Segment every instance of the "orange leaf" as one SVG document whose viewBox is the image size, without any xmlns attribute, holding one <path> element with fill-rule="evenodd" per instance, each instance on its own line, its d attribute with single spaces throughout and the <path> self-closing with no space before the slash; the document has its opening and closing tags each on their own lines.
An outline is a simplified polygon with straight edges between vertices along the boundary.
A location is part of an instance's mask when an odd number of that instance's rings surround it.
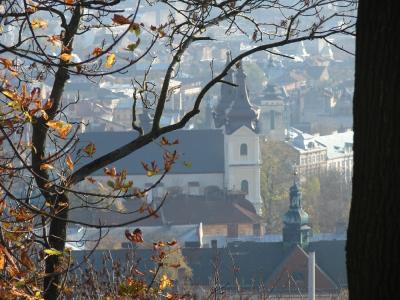
<svg viewBox="0 0 400 300">
<path fill-rule="evenodd" d="M 72 125 L 63 121 L 59 120 L 60 121 L 51 120 L 46 123 L 47 125 L 48 126 L 53 129 L 56 130 L 60 137 L 64 139 L 68 134 L 70 131 L 72 127 Z"/>
<path fill-rule="evenodd" d="M 0 270 L 3 270 L 5 265 L 5 258 L 4 254 L 0 248 Z"/>
<path fill-rule="evenodd" d="M 109 168 L 105 167 L 104 169 L 104 173 L 109 176 L 114 177 L 117 175 L 117 172 L 115 167 Z"/>
<path fill-rule="evenodd" d="M 131 24 L 131 21 L 127 18 L 123 16 L 118 14 L 114 14 L 113 18 L 112 19 L 113 22 L 119 25 L 130 24 Z"/>
<path fill-rule="evenodd" d="M 98 56 L 102 54 L 103 52 L 103 50 L 101 48 L 97 47 L 93 49 L 92 54 L 94 56 Z"/>
<path fill-rule="evenodd" d="M 71 60 L 72 56 L 71 54 L 66 53 L 62 53 L 59 58 L 63 61 L 68 62 Z"/>
<path fill-rule="evenodd" d="M 125 234 L 126 238 L 132 242 L 138 243 L 142 243 L 144 242 L 142 234 L 142 231 L 138 228 L 131 232 L 128 230 L 125 231 Z"/>
<path fill-rule="evenodd" d="M 74 164 L 70 155 L 68 154 L 67 153 L 65 160 L 67 165 L 72 172 L 74 168 Z"/>
<path fill-rule="evenodd" d="M 44 170 L 53 169 L 55 168 L 51 165 L 46 163 L 44 163 L 40 165 L 40 170 Z"/>
<path fill-rule="evenodd" d="M 111 53 L 107 55 L 107 57 L 105 65 L 107 68 L 111 68 L 114 64 L 116 60 L 116 57 L 114 53 Z"/>
</svg>

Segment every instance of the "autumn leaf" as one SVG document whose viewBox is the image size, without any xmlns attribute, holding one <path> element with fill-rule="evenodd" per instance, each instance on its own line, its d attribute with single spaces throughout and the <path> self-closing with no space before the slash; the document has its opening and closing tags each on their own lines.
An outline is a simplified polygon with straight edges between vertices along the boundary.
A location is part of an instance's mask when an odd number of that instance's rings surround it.
<svg viewBox="0 0 400 300">
<path fill-rule="evenodd" d="M 258 33 L 257 30 L 254 30 L 252 37 L 252 41 L 255 41 L 253 42 L 257 41 L 257 37 Z"/>
<path fill-rule="evenodd" d="M 138 243 L 142 243 L 144 242 L 142 234 L 142 231 L 138 228 L 131 232 L 127 229 L 125 232 L 125 235 L 128 240 L 132 242 Z"/>
<path fill-rule="evenodd" d="M 158 173 L 153 170 L 148 170 L 146 173 L 147 176 L 150 177 L 154 176 Z"/>
<path fill-rule="evenodd" d="M 54 120 L 50 120 L 45 124 L 49 127 L 57 131 L 57 132 L 62 139 L 66 139 L 65 138 L 68 134 L 70 131 L 72 127 L 72 125 L 63 121 L 59 120 L 58 121 Z"/>
<path fill-rule="evenodd" d="M 102 54 L 103 52 L 103 50 L 101 48 L 97 47 L 93 49 L 92 54 L 94 56 L 98 56 Z"/>
<path fill-rule="evenodd" d="M 63 61 L 68 62 L 71 60 L 72 56 L 71 54 L 66 53 L 62 53 L 59 58 Z"/>
<path fill-rule="evenodd" d="M 64 0 L 64 3 L 69 6 L 73 5 L 74 4 L 74 0 Z"/>
<path fill-rule="evenodd" d="M 128 51 L 133 51 L 138 47 L 140 43 L 140 39 L 139 39 L 134 43 L 128 44 L 126 48 L 124 48 Z"/>
<path fill-rule="evenodd" d="M 142 276 L 146 275 L 145 274 L 136 268 L 133 268 L 132 271 L 134 273 L 137 275 Z"/>
<path fill-rule="evenodd" d="M 96 147 L 94 143 L 90 143 L 84 147 L 83 150 L 85 153 L 91 157 L 96 151 Z"/>
<path fill-rule="evenodd" d="M 107 68 L 111 68 L 114 64 L 116 60 L 116 57 L 114 53 L 109 53 L 111 54 L 107 54 L 106 62 L 105 65 Z"/>
<path fill-rule="evenodd" d="M 51 248 L 43 250 L 45 254 L 52 256 L 55 255 L 53 256 L 58 256 L 63 254 L 64 253 L 60 251 L 53 248 Z"/>
<path fill-rule="evenodd" d="M 1 247 L 0 249 L 0 270 L 3 270 L 5 265 L 5 257 L 4 252 L 3 254 Z"/>
<path fill-rule="evenodd" d="M 163 274 L 160 280 L 159 287 L 160 290 L 163 290 L 169 287 L 172 287 L 172 282 L 168 277 L 166 274 Z"/>
<path fill-rule="evenodd" d="M 115 167 L 110 168 L 106 167 L 104 169 L 104 173 L 109 176 L 114 177 L 117 175 L 117 172 Z"/>
<path fill-rule="evenodd" d="M 131 24 L 131 21 L 127 18 L 123 16 L 118 14 L 114 14 L 113 18 L 112 19 L 113 22 L 119 25 Z"/>
<path fill-rule="evenodd" d="M 89 181 L 90 183 L 94 184 L 96 181 L 93 177 L 86 177 L 85 179 Z"/>
<path fill-rule="evenodd" d="M 177 242 L 176 240 L 174 240 L 167 242 L 167 245 L 170 246 L 174 246 L 178 243 Z"/>
<path fill-rule="evenodd" d="M 169 141 L 164 137 L 162 137 L 160 142 L 162 146 L 163 145 L 169 145 Z"/>
<path fill-rule="evenodd" d="M 132 32 L 134 32 L 136 35 L 137 36 L 141 35 L 140 34 L 140 25 L 136 23 L 132 23 L 129 27 L 129 31 Z"/>
<path fill-rule="evenodd" d="M 48 37 L 47 41 L 51 43 L 55 46 L 59 44 L 60 42 L 60 35 L 52 35 Z"/>
<path fill-rule="evenodd" d="M 67 153 L 65 160 L 66 163 L 70 170 L 73 171 L 74 167 L 74 164 L 70 155 L 68 154 Z"/>
<path fill-rule="evenodd" d="M 43 29 L 47 28 L 47 21 L 46 21 L 43 19 L 32 19 L 31 24 L 32 28 L 35 29 Z"/>
<path fill-rule="evenodd" d="M 40 165 L 40 170 L 50 170 L 55 168 L 50 164 L 44 163 Z"/>
</svg>

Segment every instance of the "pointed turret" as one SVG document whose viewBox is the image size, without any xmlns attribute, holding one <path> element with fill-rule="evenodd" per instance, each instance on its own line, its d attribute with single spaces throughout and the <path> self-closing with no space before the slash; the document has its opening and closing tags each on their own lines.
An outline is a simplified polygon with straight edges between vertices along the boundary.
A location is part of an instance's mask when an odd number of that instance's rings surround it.
<svg viewBox="0 0 400 300">
<path fill-rule="evenodd" d="M 290 201 L 289 209 L 283 218 L 284 227 L 283 228 L 283 243 L 285 248 L 290 248 L 296 245 L 298 245 L 303 248 L 308 246 L 310 235 L 311 237 L 311 229 L 309 225 L 309 217 L 307 213 L 302 209 L 301 202 L 301 193 L 298 184 L 297 176 L 297 172 L 295 170 L 294 176 L 294 180 L 293 184 L 290 189 L 289 193 Z"/>
<path fill-rule="evenodd" d="M 257 133 L 257 123 L 259 114 L 259 110 L 251 104 L 249 98 L 246 84 L 245 79 L 245 75 L 241 63 L 240 63 L 237 71 L 235 75 L 236 91 L 233 101 L 232 105 L 227 115 L 226 133 L 230 134 L 243 126 L 247 127 Z"/>
<path fill-rule="evenodd" d="M 220 128 L 221 126 L 225 125 L 226 121 L 226 114 L 227 110 L 230 106 L 235 93 L 234 86 L 222 82 L 221 89 L 221 96 L 220 100 L 215 108 L 213 113 L 214 123 L 216 128 Z M 233 83 L 233 72 L 231 68 L 227 73 L 228 74 L 224 77 L 224 81 L 227 82 Z M 227 57 L 226 64 L 227 66 L 231 61 L 231 57 L 228 51 L 225 56 Z"/>
</svg>

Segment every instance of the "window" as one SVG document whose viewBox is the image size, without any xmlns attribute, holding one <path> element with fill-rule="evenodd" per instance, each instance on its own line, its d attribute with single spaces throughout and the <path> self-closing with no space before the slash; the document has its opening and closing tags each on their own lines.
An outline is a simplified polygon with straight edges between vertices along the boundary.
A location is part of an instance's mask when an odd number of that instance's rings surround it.
<svg viewBox="0 0 400 300">
<path fill-rule="evenodd" d="M 270 114 L 270 129 L 273 130 L 275 129 L 275 111 L 271 111 Z"/>
<path fill-rule="evenodd" d="M 227 236 L 230 237 L 238 237 L 238 224 L 228 224 L 227 227 Z"/>
<path fill-rule="evenodd" d="M 261 224 L 257 223 L 258 224 L 253 224 L 253 235 L 258 236 L 262 235 L 261 234 Z"/>
<path fill-rule="evenodd" d="M 249 189 L 249 185 L 247 180 L 242 180 L 241 183 L 241 191 L 245 193 L 247 196 Z"/>
<path fill-rule="evenodd" d="M 243 156 L 247 156 L 248 152 L 247 144 L 244 143 L 240 145 L 240 155 Z"/>
</svg>

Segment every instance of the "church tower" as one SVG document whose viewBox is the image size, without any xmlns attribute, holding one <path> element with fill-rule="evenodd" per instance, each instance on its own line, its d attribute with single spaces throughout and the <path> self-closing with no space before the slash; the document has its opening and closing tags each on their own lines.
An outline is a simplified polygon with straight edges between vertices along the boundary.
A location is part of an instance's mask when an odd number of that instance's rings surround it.
<svg viewBox="0 0 400 300">
<path fill-rule="evenodd" d="M 238 86 L 224 84 L 225 88 L 221 90 L 221 101 L 215 110 L 214 119 L 215 125 L 224 125 L 225 172 L 224 184 L 226 189 L 230 191 L 243 193 L 248 200 L 252 202 L 258 213 L 261 213 L 262 202 L 261 198 L 260 183 L 261 164 L 260 151 L 258 132 L 258 123 L 259 109 L 253 106 L 249 99 L 243 69 L 240 64 L 235 74 L 229 73 L 224 80 L 232 82 Z"/>
<path fill-rule="evenodd" d="M 309 225 L 309 217 L 307 213 L 302 209 L 301 202 L 301 194 L 296 178 L 298 174 L 295 174 L 294 182 L 290 189 L 289 193 L 290 203 L 289 209 L 284 216 L 283 219 L 284 226 L 283 227 L 283 244 L 286 249 L 290 248 L 296 245 L 304 248 L 308 246 L 311 233 L 311 228 Z"/>
</svg>

